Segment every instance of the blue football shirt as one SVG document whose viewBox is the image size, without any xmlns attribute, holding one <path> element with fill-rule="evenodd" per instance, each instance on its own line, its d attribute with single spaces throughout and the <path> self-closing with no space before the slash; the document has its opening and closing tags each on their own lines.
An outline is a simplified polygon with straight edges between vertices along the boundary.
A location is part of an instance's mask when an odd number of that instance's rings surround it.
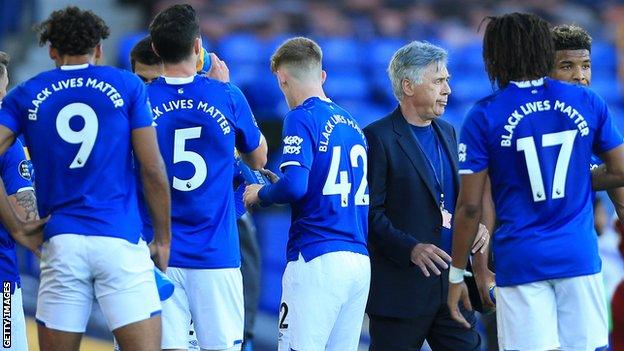
<svg viewBox="0 0 624 351">
<path fill-rule="evenodd" d="M 588 166 L 593 153 L 598 155 L 620 145 L 623 139 L 615 127 L 605 101 L 587 88 L 545 78 L 536 81 L 513 83 L 477 103 L 468 114 L 461 133 L 459 148 L 460 174 L 478 172 L 487 168 L 490 175 L 494 200 L 500 226 L 493 237 L 497 284 L 501 286 L 516 285 L 543 280 L 578 276 L 597 273 L 601 269 L 593 223 L 591 174 Z"/>
<path fill-rule="evenodd" d="M 368 255 L 366 244 L 368 229 L 368 217 L 369 199 L 367 178 L 367 145 L 361 129 L 349 113 L 334 103 L 313 96 L 289 112 L 285 118 L 283 129 L 283 144 L 281 169 L 290 166 L 306 167 L 310 172 L 307 193 L 292 205 L 292 216 L 287 247 L 287 260 L 292 261 L 298 259 L 299 253 L 307 261 L 326 253 L 338 251 L 349 251 Z"/>
<path fill-rule="evenodd" d="M 170 261 L 169 265 L 174 267 L 206 269 L 239 267 L 240 263 L 240 251 L 236 220 L 233 185 L 234 169 L 233 165 L 235 146 L 241 153 L 249 153 L 260 145 L 261 134 L 247 101 L 242 93 L 236 86 L 197 75 L 189 78 L 158 78 L 147 87 L 154 115 L 159 145 L 167 170 L 171 187 L 172 240 Z M 152 236 L 152 229 L 146 209 L 142 204 L 145 236 Z"/>
<path fill-rule="evenodd" d="M 23 146 L 18 139 L 14 144 L 8 148 L 6 152 L 0 157 L 0 173 L 6 189 L 7 195 L 14 195 L 22 191 L 33 190 L 31 181 L 30 162 L 26 157 L 24 151 Z M 19 284 L 20 280 L 17 263 L 15 248 L 15 242 L 3 225 L 0 225 L 0 281 L 10 281 Z"/>
<path fill-rule="evenodd" d="M 42 217 L 53 215 L 44 230 L 44 241 L 57 234 L 69 233 L 122 238 L 134 243 L 139 241 L 141 224 L 138 209 L 136 190 L 136 178 L 133 168 L 131 142 L 131 133 L 133 129 L 152 126 L 152 118 L 144 85 L 139 78 L 129 72 L 110 67 L 85 64 L 61 67 L 40 74 L 13 89 L 4 99 L 0 111 L 0 123 L 18 135 L 23 132 L 37 176 L 36 189 L 39 211 Z"/>
</svg>

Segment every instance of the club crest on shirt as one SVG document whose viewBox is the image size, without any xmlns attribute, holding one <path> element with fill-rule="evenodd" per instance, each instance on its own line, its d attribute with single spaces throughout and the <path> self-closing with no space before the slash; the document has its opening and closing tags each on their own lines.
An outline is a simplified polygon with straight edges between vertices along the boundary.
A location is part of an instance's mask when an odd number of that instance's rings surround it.
<svg viewBox="0 0 624 351">
<path fill-rule="evenodd" d="M 31 164 L 29 160 L 23 160 L 19 163 L 18 167 L 18 171 L 21 177 L 26 180 L 31 180 L 31 172 L 30 168 Z"/>
</svg>

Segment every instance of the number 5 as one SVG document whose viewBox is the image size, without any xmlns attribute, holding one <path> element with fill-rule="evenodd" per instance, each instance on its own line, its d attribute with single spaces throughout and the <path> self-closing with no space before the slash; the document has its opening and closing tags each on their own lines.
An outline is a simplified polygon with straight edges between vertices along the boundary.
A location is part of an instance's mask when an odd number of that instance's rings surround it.
<svg viewBox="0 0 624 351">
<path fill-rule="evenodd" d="M 181 179 L 174 176 L 173 179 L 173 188 L 180 191 L 191 191 L 200 187 L 206 179 L 207 175 L 207 168 L 206 163 L 202 157 L 198 153 L 191 151 L 185 149 L 186 140 L 199 138 L 201 135 L 201 127 L 192 127 L 194 128 L 179 129 L 175 130 L 174 141 L 173 163 L 175 164 L 181 162 L 189 162 L 195 167 L 195 173 L 190 179 Z"/>
</svg>

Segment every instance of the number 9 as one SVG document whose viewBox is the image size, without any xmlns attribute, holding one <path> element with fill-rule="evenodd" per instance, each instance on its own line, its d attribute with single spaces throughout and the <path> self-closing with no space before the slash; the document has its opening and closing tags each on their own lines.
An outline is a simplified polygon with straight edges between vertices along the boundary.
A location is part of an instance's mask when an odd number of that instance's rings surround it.
<svg viewBox="0 0 624 351">
<path fill-rule="evenodd" d="M 95 111 L 89 106 L 83 103 L 73 103 L 66 106 L 59 111 L 56 121 L 56 128 L 59 135 L 64 141 L 73 144 L 81 144 L 81 145 L 75 157 L 69 167 L 71 169 L 80 168 L 84 167 L 94 146 L 98 131 L 98 120 Z M 82 129 L 77 131 L 72 130 L 69 123 L 73 116 L 81 117 L 84 121 L 84 125 Z"/>
</svg>

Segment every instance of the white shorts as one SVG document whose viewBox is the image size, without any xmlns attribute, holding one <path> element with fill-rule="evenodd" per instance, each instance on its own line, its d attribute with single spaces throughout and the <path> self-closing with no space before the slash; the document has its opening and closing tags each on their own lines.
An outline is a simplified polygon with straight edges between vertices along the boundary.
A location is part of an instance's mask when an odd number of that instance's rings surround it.
<svg viewBox="0 0 624 351">
<path fill-rule="evenodd" d="M 147 246 L 144 241 L 134 244 L 119 238 L 70 234 L 61 234 L 53 237 L 43 244 L 42 253 L 40 282 L 36 315 L 37 321 L 49 328 L 62 331 L 80 333 L 84 332 L 91 312 L 93 299 L 97 299 L 104 316 L 111 331 L 129 324 L 143 320 L 160 313 L 161 308 L 154 277 L 154 266 Z"/>
<path fill-rule="evenodd" d="M 567 351 L 592 351 L 608 345 L 607 310 L 601 273 L 569 278 L 548 280 L 508 287 L 498 287 L 496 293 L 497 306 L 496 310 L 499 345 L 500 350 L 541 351 L 559 349 Z"/>
<path fill-rule="evenodd" d="M 175 285 L 174 294 L 168 299 L 163 301 L 162 324 L 162 349 L 187 349 L 189 345 L 189 326 L 192 318 L 196 338 L 201 349 L 210 350 L 222 350 L 234 347 L 240 348 L 243 339 L 244 319 L 244 306 L 242 276 L 239 268 L 213 269 L 194 269 L 170 267 L 166 273 Z"/>
<path fill-rule="evenodd" d="M 23 351 L 28 351 L 28 345 L 25 321 L 22 303 L 22 293 L 20 288 L 15 289 L 14 293 L 10 294 L 11 285 L 16 285 L 12 282 L 3 282 L 3 306 L 4 308 L 5 302 L 8 306 L 8 298 L 10 298 L 10 308 L 8 311 L 11 316 L 4 316 L 5 309 L 3 308 L 3 327 L 6 327 L 4 318 L 7 317 L 10 322 L 10 328 L 3 332 L 2 343 L 0 347 L 0 350 Z M 4 334 L 5 331 L 8 334 Z"/>
<path fill-rule="evenodd" d="M 324 254 L 307 262 L 300 256 L 298 260 L 287 263 L 283 278 L 283 290 L 280 308 L 278 351 L 295 351 L 357 351 L 370 284 L 370 261 L 368 256 L 350 252 L 341 251 Z"/>
</svg>

